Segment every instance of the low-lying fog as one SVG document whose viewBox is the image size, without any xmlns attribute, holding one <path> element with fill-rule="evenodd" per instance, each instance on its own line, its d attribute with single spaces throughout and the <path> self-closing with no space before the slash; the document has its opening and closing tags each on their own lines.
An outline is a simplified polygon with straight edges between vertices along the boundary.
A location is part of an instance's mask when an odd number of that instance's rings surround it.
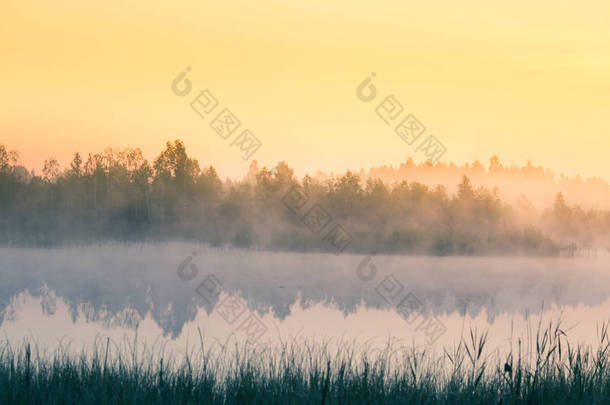
<svg viewBox="0 0 610 405">
<path fill-rule="evenodd" d="M 417 339 L 419 330 L 422 344 L 451 343 L 466 327 L 489 328 L 501 334 L 498 339 L 509 338 L 513 327 L 519 335 L 519 324 L 531 326 L 533 313 L 537 322 L 541 307 L 546 318 L 561 318 L 577 331 L 578 339 L 595 340 L 595 326 L 610 317 L 607 291 L 610 284 L 609 258 L 427 257 L 277 253 L 231 249 L 218 249 L 183 243 L 127 245 L 114 244 L 54 249 L 0 248 L 0 328 L 9 339 L 32 337 L 44 340 L 82 338 L 136 330 L 154 340 L 160 336 L 181 341 L 200 329 L 220 339 L 235 334 L 250 317 L 261 325 L 255 337 L 294 336 L 301 334 L 309 336 Z M 240 309 L 238 303 L 229 304 L 232 296 L 247 305 Z M 425 324 L 425 319 L 433 319 L 436 325 Z"/>
</svg>

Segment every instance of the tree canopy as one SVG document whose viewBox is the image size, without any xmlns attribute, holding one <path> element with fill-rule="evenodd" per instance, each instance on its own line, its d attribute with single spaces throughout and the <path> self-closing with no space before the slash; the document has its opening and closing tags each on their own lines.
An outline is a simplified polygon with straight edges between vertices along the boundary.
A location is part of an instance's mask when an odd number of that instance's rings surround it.
<svg viewBox="0 0 610 405">
<path fill-rule="evenodd" d="M 242 181 L 221 180 L 213 166 L 202 169 L 197 160 L 189 156 L 183 141 L 166 142 L 165 148 L 150 164 L 137 148 L 118 149 L 108 148 L 101 153 L 89 153 L 85 160 L 77 152 L 68 167 L 62 170 L 55 158 L 46 159 L 41 176 L 18 165 L 19 154 L 0 146 L 0 244 L 51 245 L 70 243 L 91 243 L 107 240 L 138 241 L 169 240 L 191 240 L 218 245 L 229 244 L 248 248 L 311 251 L 323 250 L 320 241 L 326 231 L 316 229 L 324 221 L 338 224 L 350 234 L 351 242 L 347 251 L 448 255 L 481 254 L 506 254 L 557 255 L 567 244 L 587 248 L 594 246 L 608 246 L 610 223 L 609 211 L 589 210 L 568 203 L 560 192 L 550 208 L 537 212 L 525 198 L 517 207 L 502 201 L 497 188 L 476 187 L 467 175 L 463 175 L 453 195 L 443 186 L 405 180 L 391 182 L 351 172 L 323 178 L 318 174 L 297 179 L 287 163 L 282 161 L 273 169 L 259 168 L 254 160 Z M 295 186 L 307 199 L 302 212 L 296 212 L 286 204 L 287 195 Z M 499 171 L 502 167 L 497 158 L 492 158 L 490 170 Z"/>
</svg>

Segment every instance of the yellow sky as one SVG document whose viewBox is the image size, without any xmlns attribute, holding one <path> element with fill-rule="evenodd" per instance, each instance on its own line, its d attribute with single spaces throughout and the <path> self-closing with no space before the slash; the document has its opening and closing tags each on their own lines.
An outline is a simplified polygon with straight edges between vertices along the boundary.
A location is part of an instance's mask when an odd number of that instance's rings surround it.
<svg viewBox="0 0 610 405">
<path fill-rule="evenodd" d="M 522 165 L 527 159 L 567 174 L 599 175 L 609 180 L 610 122 L 610 2 L 604 1 L 571 2 L 543 1 L 488 2 L 324 1 L 127 1 L 111 0 L 97 3 L 77 1 L 4 0 L 0 8 L 0 142 L 22 153 L 22 163 L 39 170 L 44 159 L 53 156 L 66 165 L 75 151 L 83 153 L 114 147 L 139 146 L 150 159 L 162 149 L 165 140 L 181 138 L 202 165 L 215 165 L 223 176 L 242 176 L 249 164 L 229 141 L 222 140 L 188 105 L 198 91 L 209 88 L 224 107 L 228 108 L 264 143 L 253 157 L 267 167 L 284 159 L 301 174 L 319 169 L 333 171 L 385 164 L 397 165 L 408 156 L 423 160 L 414 147 L 406 144 L 375 113 L 375 106 L 387 95 L 393 94 L 405 107 L 405 113 L 413 113 L 448 149 L 443 159 L 459 163 L 498 154 L 503 162 Z M 377 99 L 367 104 L 356 98 L 356 87 L 371 71 L 376 73 Z M 170 82 L 188 65 L 194 92 L 183 98 L 173 95 Z"/>
</svg>

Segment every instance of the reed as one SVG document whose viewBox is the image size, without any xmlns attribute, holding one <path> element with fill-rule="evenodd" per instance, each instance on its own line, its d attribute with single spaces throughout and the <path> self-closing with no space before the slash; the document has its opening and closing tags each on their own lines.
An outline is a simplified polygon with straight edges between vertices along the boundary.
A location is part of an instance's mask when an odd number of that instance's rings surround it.
<svg viewBox="0 0 610 405">
<path fill-rule="evenodd" d="M 388 343 L 385 348 L 360 350 L 355 344 L 342 344 L 336 351 L 327 343 L 303 339 L 283 342 L 274 347 L 237 345 L 231 349 L 207 344 L 202 335 L 199 349 L 186 351 L 183 359 L 153 350 L 138 351 L 136 339 L 131 344 L 117 345 L 107 339 L 94 344 L 92 349 L 73 355 L 63 346 L 51 353 L 46 353 L 35 343 L 24 341 L 16 344 L 6 341 L 0 344 L 0 404 L 100 404 L 196 404 L 402 404 L 409 403 L 440 404 L 607 403 L 610 396 L 610 341 L 607 322 L 598 327 L 598 345 L 594 347 L 570 343 L 560 322 L 544 325 L 540 322 L 531 338 L 510 343 L 510 350 L 488 349 L 488 333 L 472 330 L 453 345 L 440 352 Z"/>
</svg>

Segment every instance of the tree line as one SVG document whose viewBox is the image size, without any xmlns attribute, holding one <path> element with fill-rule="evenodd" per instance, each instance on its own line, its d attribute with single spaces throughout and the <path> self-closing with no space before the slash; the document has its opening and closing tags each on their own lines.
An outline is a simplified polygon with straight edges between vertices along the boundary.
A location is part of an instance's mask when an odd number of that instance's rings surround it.
<svg viewBox="0 0 610 405">
<path fill-rule="evenodd" d="M 4 245 L 55 246 L 67 244 L 86 244 L 109 240 L 129 242 L 179 240 L 197 241 L 215 246 L 229 245 L 246 248 L 297 251 L 324 251 L 320 234 L 305 226 L 303 218 L 286 206 L 285 197 L 296 186 L 350 234 L 351 242 L 345 251 L 365 253 L 402 253 L 444 255 L 488 255 L 501 254 L 554 255 L 609 245 L 610 212 L 582 208 L 576 205 L 569 205 L 561 193 L 556 194 L 554 205 L 541 211 L 532 208 L 514 207 L 501 200 L 498 190 L 474 185 L 465 174 L 452 194 L 444 185 L 429 185 L 416 181 L 401 180 L 392 183 L 350 172 L 337 176 L 296 178 L 293 170 L 283 161 L 273 169 L 259 168 L 255 160 L 242 180 L 221 180 L 213 167 L 201 167 L 198 161 L 188 155 L 184 143 L 177 140 L 166 143 L 165 148 L 152 162 L 147 161 L 137 147 L 118 150 L 110 148 L 101 153 L 93 153 L 84 158 L 77 152 L 68 168 L 62 169 L 54 158 L 46 160 L 41 176 L 18 164 L 18 154 L 0 145 L 0 242 Z"/>
</svg>

